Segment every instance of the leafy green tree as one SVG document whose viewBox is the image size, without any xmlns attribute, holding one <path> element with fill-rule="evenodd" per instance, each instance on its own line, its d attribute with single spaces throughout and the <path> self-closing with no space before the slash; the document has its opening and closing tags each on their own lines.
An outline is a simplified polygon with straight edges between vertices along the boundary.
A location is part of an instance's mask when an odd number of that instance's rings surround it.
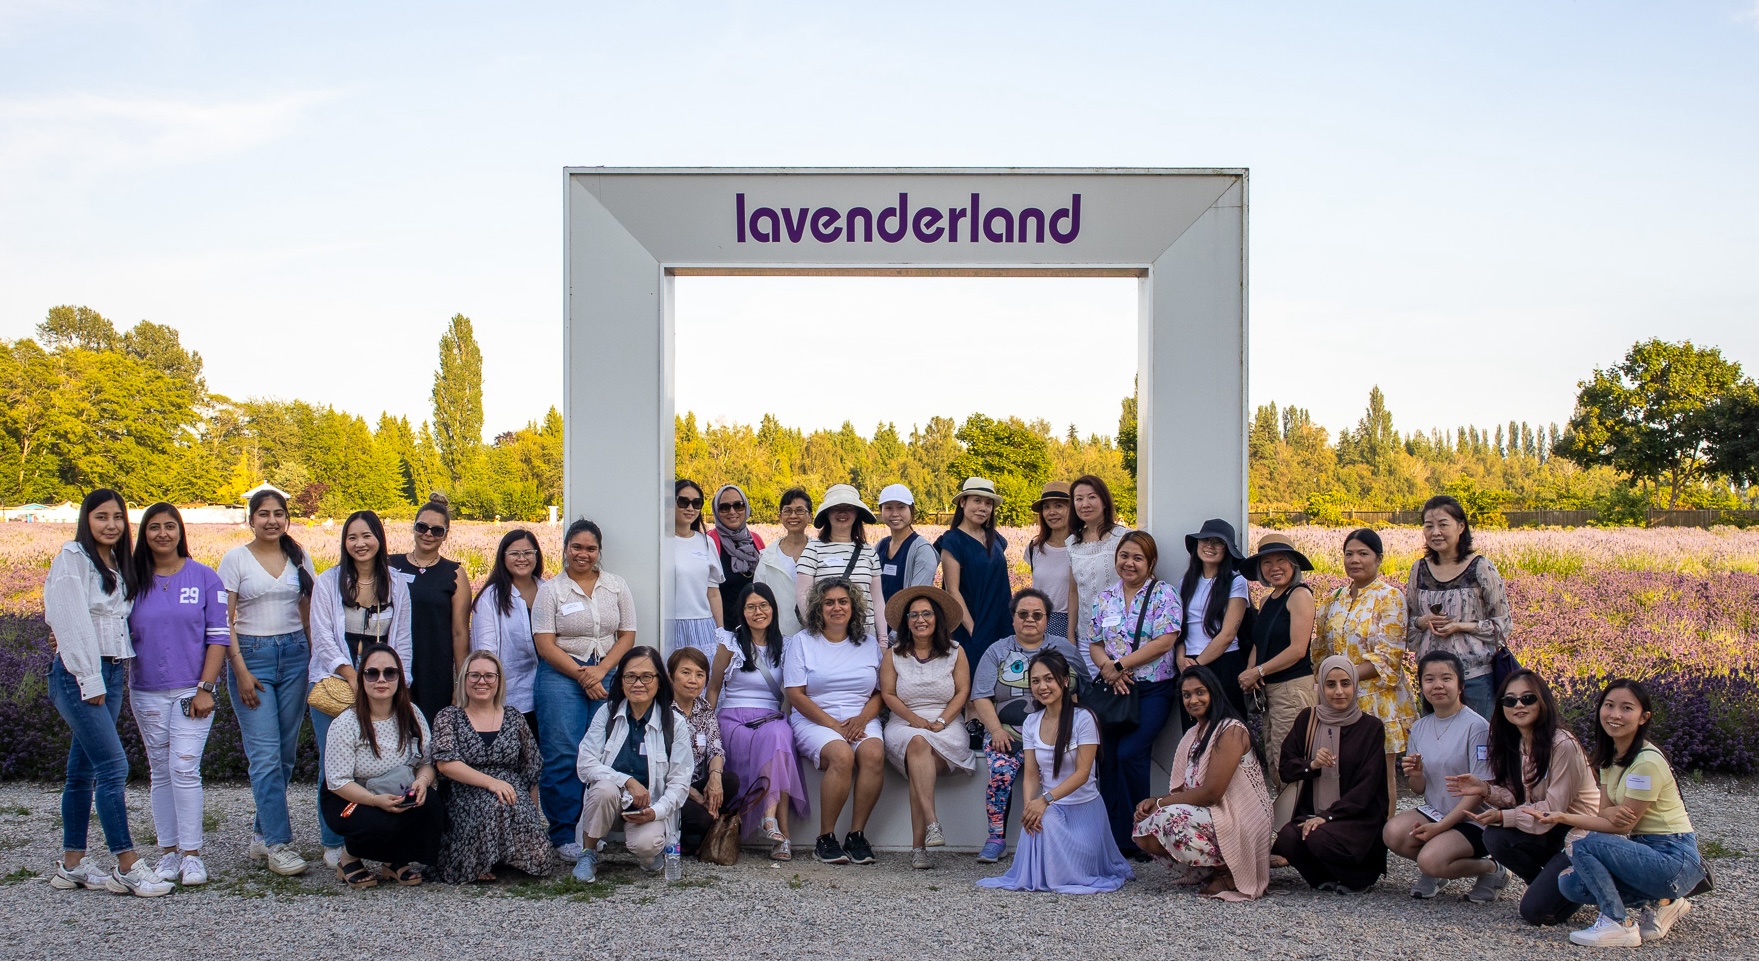
<svg viewBox="0 0 1759 961">
<path fill-rule="evenodd" d="M 1004 500 L 997 517 L 1003 525 L 1022 525 L 1033 517 L 1030 507 L 1050 474 L 1050 460 L 1046 438 L 1016 417 L 998 421 L 982 414 L 971 414 L 955 435 L 965 448 L 952 464 L 952 475 L 962 483 L 964 477 L 978 476 L 992 480 Z"/>
<path fill-rule="evenodd" d="M 451 487 L 457 490 L 469 472 L 482 445 L 483 406 L 482 357 L 474 336 L 470 319 L 461 314 L 454 314 L 439 341 L 439 362 L 432 391 L 433 413 L 433 433 L 440 460 Z"/>
<path fill-rule="evenodd" d="M 1137 471 L 1139 378 L 1133 381 L 1133 390 L 1131 395 L 1122 400 L 1117 439 L 1117 445 L 1122 453 L 1124 467 L 1133 478 Z"/>
<path fill-rule="evenodd" d="M 1713 405 L 1710 412 L 1708 469 L 1717 475 L 1729 478 L 1733 483 L 1744 486 L 1759 485 L 1759 387 L 1747 379 Z"/>
<path fill-rule="evenodd" d="M 37 328 L 37 338 L 48 350 L 55 351 L 64 348 L 79 348 L 98 351 L 113 350 L 118 344 L 118 334 L 113 323 L 96 311 L 84 306 L 61 305 L 50 309 L 45 319 Z"/>
</svg>

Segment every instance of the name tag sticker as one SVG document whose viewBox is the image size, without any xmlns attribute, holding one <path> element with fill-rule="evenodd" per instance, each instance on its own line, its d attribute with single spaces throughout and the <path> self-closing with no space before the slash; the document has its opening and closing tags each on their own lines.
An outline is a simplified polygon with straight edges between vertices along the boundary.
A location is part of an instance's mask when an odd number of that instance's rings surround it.
<svg viewBox="0 0 1759 961">
<path fill-rule="evenodd" d="M 1104 618 L 1103 623 L 1105 627 L 1110 628 L 1117 627 L 1122 623 L 1122 619 L 1120 615 L 1110 614 Z"/>
<path fill-rule="evenodd" d="M 898 572 L 896 563 L 889 563 L 884 565 L 883 570 L 883 574 L 886 576 L 897 576 Z"/>
<path fill-rule="evenodd" d="M 557 613 L 561 616 L 566 616 L 578 613 L 584 610 L 584 602 L 575 601 L 562 604 L 558 606 Z"/>
<path fill-rule="evenodd" d="M 223 607 L 228 605 L 229 599 L 229 594 L 226 590 L 216 591 L 216 602 Z"/>
<path fill-rule="evenodd" d="M 695 743 L 698 748 L 706 748 L 708 740 L 707 734 L 699 731 L 695 736 Z"/>
<path fill-rule="evenodd" d="M 1626 777 L 1626 786 L 1627 790 L 1636 791 L 1648 791 L 1652 790 L 1652 777 L 1645 775 L 1637 775 L 1633 774 Z"/>
<path fill-rule="evenodd" d="M 643 738 L 638 745 L 638 754 L 645 757 L 648 753 L 647 746 L 645 742 L 645 738 Z"/>
<path fill-rule="evenodd" d="M 394 612 L 388 610 L 374 613 L 371 617 L 371 621 L 376 624 L 388 621 L 392 618 Z"/>
<path fill-rule="evenodd" d="M 1488 761 L 1488 749 L 1487 745 L 1478 745 L 1476 748 L 1476 759 L 1480 761 Z"/>
</svg>

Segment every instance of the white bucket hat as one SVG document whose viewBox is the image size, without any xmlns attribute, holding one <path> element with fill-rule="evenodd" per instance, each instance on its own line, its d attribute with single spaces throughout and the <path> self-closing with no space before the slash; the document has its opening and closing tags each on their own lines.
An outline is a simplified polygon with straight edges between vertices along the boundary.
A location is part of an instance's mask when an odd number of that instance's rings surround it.
<svg viewBox="0 0 1759 961">
<path fill-rule="evenodd" d="M 979 477 L 969 477 L 963 483 L 960 490 L 954 499 L 956 503 L 968 496 L 979 496 L 992 500 L 995 505 L 999 506 L 1002 502 L 1002 498 L 997 491 L 993 482 L 988 479 Z"/>
<path fill-rule="evenodd" d="M 827 523 L 828 512 L 837 507 L 853 507 L 862 523 L 870 524 L 878 523 L 875 515 L 861 500 L 858 492 L 853 486 L 846 484 L 836 484 L 827 489 L 822 503 L 814 517 L 814 525 L 821 527 Z"/>
</svg>

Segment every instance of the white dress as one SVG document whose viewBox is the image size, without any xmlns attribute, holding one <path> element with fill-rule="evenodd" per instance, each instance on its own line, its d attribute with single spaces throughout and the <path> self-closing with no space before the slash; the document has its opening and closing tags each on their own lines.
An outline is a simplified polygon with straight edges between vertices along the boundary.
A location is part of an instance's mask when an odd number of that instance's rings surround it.
<svg viewBox="0 0 1759 961">
<path fill-rule="evenodd" d="M 1115 567 L 1115 554 L 1119 541 L 1128 529 L 1119 525 L 1097 541 L 1089 543 L 1077 543 L 1075 534 L 1068 537 L 1068 562 L 1075 584 L 1077 595 L 1070 598 L 1068 610 L 1076 647 L 1092 674 L 1093 666 L 1088 649 L 1092 609 L 1100 594 L 1118 582 L 1119 576 Z"/>
<path fill-rule="evenodd" d="M 915 713 L 930 721 L 943 713 L 955 694 L 954 671 L 958 647 L 953 654 L 923 662 L 910 654 L 890 653 L 897 676 L 895 694 Z M 884 744 L 888 761 L 899 771 L 907 774 L 906 755 L 910 743 L 916 736 L 922 736 L 954 772 L 971 773 L 974 768 L 975 757 L 970 745 L 970 736 L 959 717 L 947 718 L 948 723 L 938 732 L 925 728 L 914 728 L 894 713 L 884 725 Z"/>
</svg>

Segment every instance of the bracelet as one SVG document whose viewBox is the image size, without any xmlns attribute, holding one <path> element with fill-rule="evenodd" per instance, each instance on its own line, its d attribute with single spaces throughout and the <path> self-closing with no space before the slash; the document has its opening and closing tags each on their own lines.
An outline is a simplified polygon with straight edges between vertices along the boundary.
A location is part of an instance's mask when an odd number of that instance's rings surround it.
<svg viewBox="0 0 1759 961">
<path fill-rule="evenodd" d="M 1156 798 L 1157 803 L 1156 807 L 1156 811 L 1164 809 L 1164 798 Z"/>
</svg>

